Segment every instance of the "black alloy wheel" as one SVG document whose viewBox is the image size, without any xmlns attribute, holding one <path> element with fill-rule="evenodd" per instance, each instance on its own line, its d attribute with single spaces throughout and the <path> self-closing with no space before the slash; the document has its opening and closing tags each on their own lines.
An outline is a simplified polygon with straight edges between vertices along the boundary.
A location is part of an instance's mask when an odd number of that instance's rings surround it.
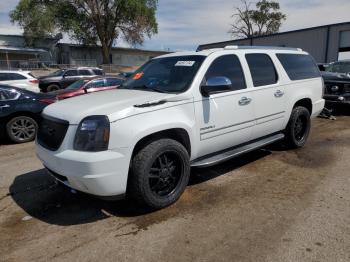
<svg viewBox="0 0 350 262">
<path fill-rule="evenodd" d="M 170 205 L 177 201 L 185 189 L 188 183 L 190 174 L 190 167 L 189 154 L 185 147 L 180 143 L 172 139 L 162 138 L 161 139 L 149 142 L 140 148 L 135 154 L 132 159 L 132 165 L 129 176 L 127 194 L 143 206 L 153 209 L 159 209 Z"/>
<path fill-rule="evenodd" d="M 174 191 L 178 185 L 181 178 L 183 168 L 183 164 L 179 156 L 174 152 L 169 151 L 161 154 L 156 158 L 149 172 L 149 185 L 152 192 L 158 196 L 162 197 L 166 197 Z"/>
</svg>

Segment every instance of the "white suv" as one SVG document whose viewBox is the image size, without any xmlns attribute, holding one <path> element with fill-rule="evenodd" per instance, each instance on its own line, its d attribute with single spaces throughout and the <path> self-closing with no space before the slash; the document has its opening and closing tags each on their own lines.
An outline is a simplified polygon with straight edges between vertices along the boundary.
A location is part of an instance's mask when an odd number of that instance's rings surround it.
<svg viewBox="0 0 350 262">
<path fill-rule="evenodd" d="M 10 71 L 0 70 L 0 82 L 1 84 L 5 84 L 24 89 L 37 93 L 41 92 L 38 86 L 39 81 L 32 75 L 30 71 Z"/>
<path fill-rule="evenodd" d="M 189 179 L 190 167 L 206 167 L 277 141 L 282 140 L 292 148 L 302 147 L 308 138 L 310 127 L 310 118 L 318 115 L 324 107 L 323 92 L 323 82 L 318 69 L 312 57 L 300 49 L 259 47 L 245 47 L 229 46 L 222 49 L 216 49 L 194 52 L 174 53 L 152 59 L 135 72 L 118 90 L 106 91 L 70 99 L 51 105 L 44 110 L 42 122 L 37 136 L 37 154 L 51 175 L 63 183 L 74 189 L 102 197 L 120 196 L 129 195 L 144 205 L 154 208 L 162 208 L 176 201 L 185 189 Z"/>
</svg>

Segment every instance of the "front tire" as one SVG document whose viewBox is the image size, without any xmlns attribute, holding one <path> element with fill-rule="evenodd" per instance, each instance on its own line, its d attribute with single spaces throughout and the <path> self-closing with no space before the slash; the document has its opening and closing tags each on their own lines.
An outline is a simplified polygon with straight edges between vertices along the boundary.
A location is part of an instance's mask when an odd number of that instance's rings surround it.
<svg viewBox="0 0 350 262">
<path fill-rule="evenodd" d="M 285 141 L 288 147 L 294 149 L 303 147 L 305 144 L 309 135 L 311 127 L 310 113 L 307 108 L 300 106 L 296 106 L 298 107 L 293 108 L 290 119 L 288 123 L 287 127 L 285 130 L 285 134 L 286 136 Z"/>
<path fill-rule="evenodd" d="M 128 194 L 142 205 L 154 209 L 159 209 L 170 205 L 177 201 L 185 189 L 189 181 L 190 171 L 189 154 L 182 144 L 172 139 L 160 139 L 147 144 L 136 153 L 132 160 L 132 166 L 129 179 Z"/>
<path fill-rule="evenodd" d="M 59 86 L 55 84 L 52 84 L 47 87 L 47 92 L 51 92 L 55 91 L 60 90 L 60 86 Z"/>
<path fill-rule="evenodd" d="M 32 118 L 27 116 L 19 116 L 11 119 L 6 125 L 6 129 L 7 135 L 12 142 L 17 143 L 25 143 L 34 140 L 37 132 L 38 126 L 37 122 Z"/>
</svg>

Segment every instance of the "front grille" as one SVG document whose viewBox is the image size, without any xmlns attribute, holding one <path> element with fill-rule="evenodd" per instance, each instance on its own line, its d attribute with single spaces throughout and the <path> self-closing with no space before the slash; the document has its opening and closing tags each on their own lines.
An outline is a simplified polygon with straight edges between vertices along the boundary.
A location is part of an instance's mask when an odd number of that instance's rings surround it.
<svg viewBox="0 0 350 262">
<path fill-rule="evenodd" d="M 58 150 L 62 143 L 66 134 L 69 125 L 68 121 L 58 119 L 50 117 L 44 116 L 41 122 L 40 122 L 38 131 L 37 140 L 40 145 L 49 150 L 54 151 Z"/>
<path fill-rule="evenodd" d="M 335 83 L 330 82 L 326 82 L 325 85 L 326 86 L 325 91 L 326 94 L 334 94 L 341 95 L 346 93 L 350 93 L 350 83 L 345 83 L 333 82 Z M 337 89 L 333 89 L 336 87 L 337 87 Z"/>
</svg>

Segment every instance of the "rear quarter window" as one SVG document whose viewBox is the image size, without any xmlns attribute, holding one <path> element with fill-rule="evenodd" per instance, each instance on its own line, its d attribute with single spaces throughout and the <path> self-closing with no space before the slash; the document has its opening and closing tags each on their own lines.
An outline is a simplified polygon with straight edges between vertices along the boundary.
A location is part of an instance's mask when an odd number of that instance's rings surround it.
<svg viewBox="0 0 350 262">
<path fill-rule="evenodd" d="M 92 70 L 95 75 L 103 75 L 103 71 L 98 69 L 94 69 Z"/>
<path fill-rule="evenodd" d="M 276 54 L 277 57 L 281 63 L 288 75 L 291 80 L 298 80 L 314 78 L 321 77 L 320 72 L 314 60 L 310 55 L 296 54 Z"/>
</svg>

